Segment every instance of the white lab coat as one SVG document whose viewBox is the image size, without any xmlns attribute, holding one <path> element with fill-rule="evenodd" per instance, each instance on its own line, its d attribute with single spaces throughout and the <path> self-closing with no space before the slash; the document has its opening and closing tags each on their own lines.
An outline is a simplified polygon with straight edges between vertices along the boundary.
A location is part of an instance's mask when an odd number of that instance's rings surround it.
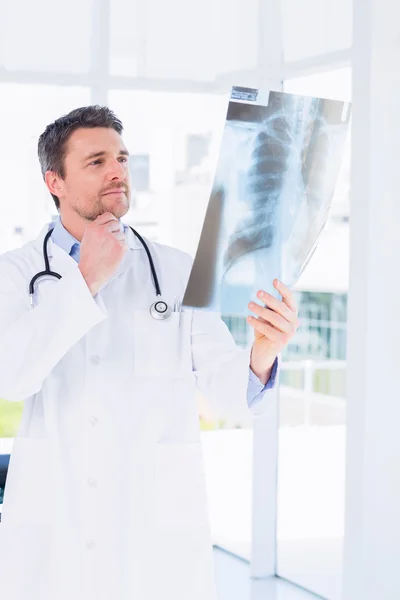
<svg viewBox="0 0 400 600">
<path fill-rule="evenodd" d="M 12 451 L 0 529 L 0 593 L 6 600 L 106 600 L 215 600 L 213 565 L 195 385 L 216 404 L 246 404 L 250 351 L 237 349 L 219 315 L 189 310 L 174 313 L 168 321 L 156 321 L 149 314 L 149 305 L 156 299 L 146 253 L 131 231 L 128 235 L 130 247 L 118 271 L 93 299 L 75 261 L 49 240 L 50 267 L 62 275 L 62 279 L 39 282 L 35 309 L 29 309 L 28 284 L 33 275 L 44 269 L 42 245 L 47 225 L 35 241 L 0 257 L 0 396 L 10 401 L 25 400 L 21 425 Z M 149 242 L 164 297 L 170 304 L 182 299 L 191 266 L 191 257 L 175 249 Z M 268 401 L 268 395 L 256 409 L 261 412 Z"/>
</svg>

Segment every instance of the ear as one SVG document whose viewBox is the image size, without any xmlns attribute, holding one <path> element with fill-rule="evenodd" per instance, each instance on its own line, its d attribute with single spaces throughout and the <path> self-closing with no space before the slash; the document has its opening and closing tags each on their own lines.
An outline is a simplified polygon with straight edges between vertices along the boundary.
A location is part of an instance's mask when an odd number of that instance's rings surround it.
<svg viewBox="0 0 400 600">
<path fill-rule="evenodd" d="M 61 177 L 57 173 L 53 171 L 47 171 L 45 174 L 45 181 L 46 185 L 50 192 L 59 198 L 63 195 L 63 181 Z"/>
</svg>

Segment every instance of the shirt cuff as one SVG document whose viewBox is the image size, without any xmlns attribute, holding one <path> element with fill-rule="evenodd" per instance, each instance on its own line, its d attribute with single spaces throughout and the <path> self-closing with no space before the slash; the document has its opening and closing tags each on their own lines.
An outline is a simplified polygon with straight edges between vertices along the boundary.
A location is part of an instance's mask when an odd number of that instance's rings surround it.
<svg viewBox="0 0 400 600">
<path fill-rule="evenodd" d="M 250 367 L 249 370 L 249 378 L 247 398 L 248 406 L 250 407 L 261 400 L 262 400 L 264 393 L 268 390 L 275 388 L 278 374 L 279 361 L 278 356 L 274 362 L 271 373 L 270 377 L 265 386 L 260 380 L 254 373 Z"/>
</svg>

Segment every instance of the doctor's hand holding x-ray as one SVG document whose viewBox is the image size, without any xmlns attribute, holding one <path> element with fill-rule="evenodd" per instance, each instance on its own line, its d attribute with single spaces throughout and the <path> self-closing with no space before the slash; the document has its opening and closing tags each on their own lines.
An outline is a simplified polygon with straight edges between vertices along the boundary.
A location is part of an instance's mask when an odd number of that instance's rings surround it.
<svg viewBox="0 0 400 600">
<path fill-rule="evenodd" d="M 280 352 L 284 349 L 295 334 L 299 326 L 298 309 L 292 292 L 280 280 L 275 280 L 273 284 L 282 297 L 281 301 L 261 289 L 257 294 L 258 298 L 266 304 L 269 308 L 260 305 L 254 302 L 249 302 L 249 308 L 257 317 L 249 316 L 247 320 L 254 330 L 255 339 L 252 349 L 250 367 L 264 385 L 269 379 L 276 359 Z"/>
</svg>

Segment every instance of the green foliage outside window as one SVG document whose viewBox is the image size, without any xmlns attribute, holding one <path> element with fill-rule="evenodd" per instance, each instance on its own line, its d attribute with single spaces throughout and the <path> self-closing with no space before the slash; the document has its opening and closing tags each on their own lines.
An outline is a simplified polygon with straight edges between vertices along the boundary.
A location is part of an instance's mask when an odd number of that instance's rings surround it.
<svg viewBox="0 0 400 600">
<path fill-rule="evenodd" d="M 22 414 L 23 406 L 23 402 L 8 402 L 4 400 L 0 399 L 0 438 L 14 437 L 16 434 L 18 429 Z"/>
</svg>

